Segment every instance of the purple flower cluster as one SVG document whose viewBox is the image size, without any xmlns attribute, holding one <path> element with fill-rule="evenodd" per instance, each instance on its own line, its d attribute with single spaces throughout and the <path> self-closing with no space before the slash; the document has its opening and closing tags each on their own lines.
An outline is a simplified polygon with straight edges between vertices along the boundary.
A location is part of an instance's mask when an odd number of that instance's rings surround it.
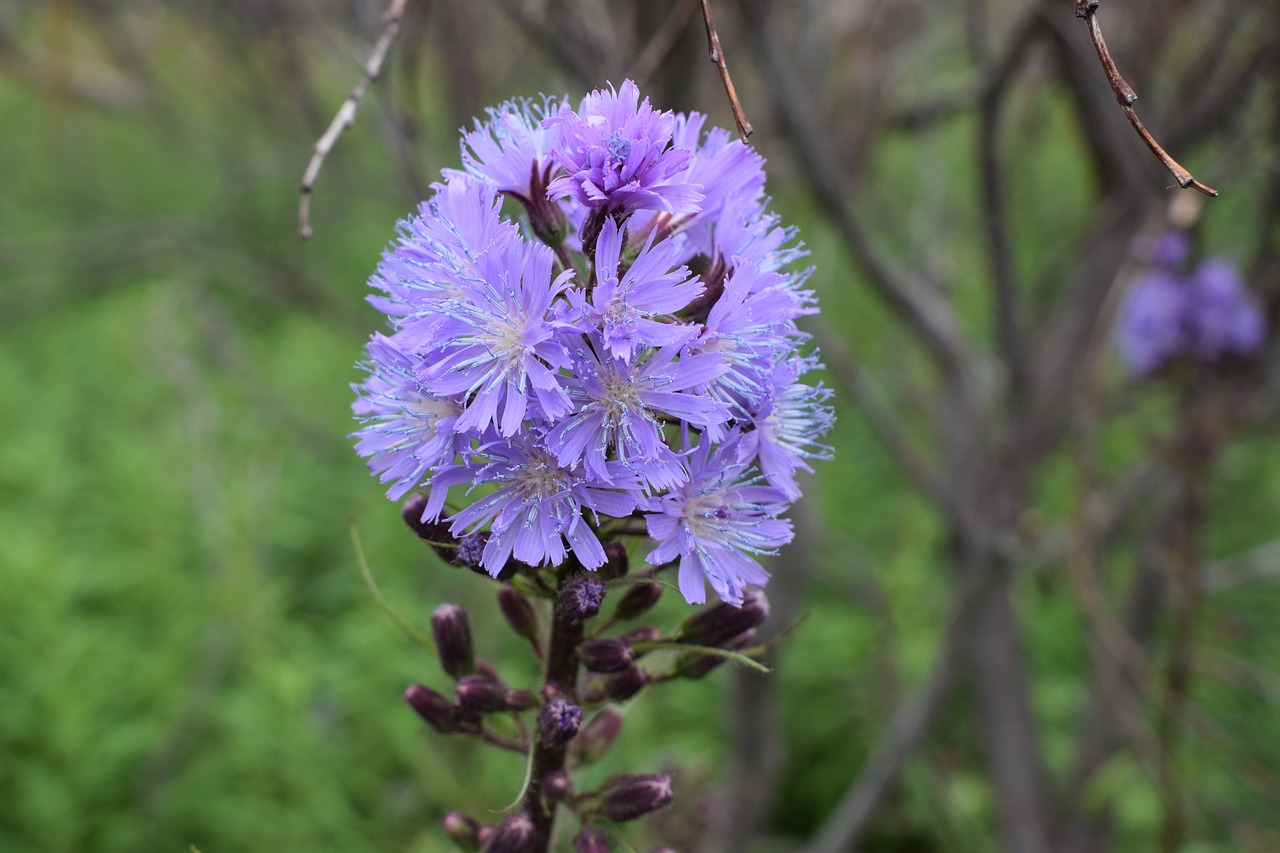
<svg viewBox="0 0 1280 853">
<path fill-rule="evenodd" d="M 1237 268 L 1223 258 L 1211 257 L 1185 272 L 1191 246 L 1185 232 L 1169 232 L 1158 241 L 1153 252 L 1151 268 L 1134 281 L 1119 316 L 1115 342 L 1122 359 L 1137 375 L 1151 375 L 1173 359 L 1184 357 L 1210 362 L 1228 356 L 1249 357 L 1255 354 L 1265 338 L 1265 322 L 1261 306 L 1248 289 Z"/>
<path fill-rule="evenodd" d="M 706 580 L 723 600 L 737 604 L 749 585 L 762 585 L 768 576 L 755 557 L 774 552 L 793 536 L 783 511 L 800 495 L 795 474 L 831 451 L 819 441 L 833 422 L 828 390 L 804 377 L 820 367 L 795 321 L 816 309 L 806 270 L 793 268 L 805 252 L 768 209 L 762 157 L 720 128 L 703 133 L 704 116 L 656 111 L 628 80 L 617 90 L 593 91 L 574 110 L 567 100 L 512 101 L 493 109 L 462 138 L 462 170 L 448 170 L 416 217 L 406 220 L 371 280 L 371 302 L 390 317 L 393 331 L 370 340 L 354 407 L 361 422 L 356 447 L 396 500 L 418 486 L 428 490 L 423 520 L 445 520 L 453 537 L 488 530 L 479 564 L 495 576 L 511 558 L 532 566 L 561 564 L 570 553 L 589 570 L 606 563 L 602 527 L 609 518 L 643 517 L 655 545 L 647 559 L 656 566 L 678 561 L 680 590 L 691 603 L 704 602 Z"/>
</svg>

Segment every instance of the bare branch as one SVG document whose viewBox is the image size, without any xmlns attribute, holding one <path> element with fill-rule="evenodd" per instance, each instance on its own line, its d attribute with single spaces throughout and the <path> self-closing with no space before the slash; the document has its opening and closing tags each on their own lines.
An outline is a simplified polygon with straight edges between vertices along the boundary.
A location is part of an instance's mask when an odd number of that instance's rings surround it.
<svg viewBox="0 0 1280 853">
<path fill-rule="evenodd" d="M 981 565 L 967 575 L 957 595 L 952 617 L 929 676 L 898 708 L 883 729 L 883 734 L 815 839 L 799 853 L 839 853 L 858 848 L 858 842 L 879 807 L 894 785 L 903 767 L 933 723 L 952 687 L 963 655 L 970 646 L 970 639 L 983 612 L 993 584 L 1000 575 L 1001 561 L 992 560 Z"/>
<path fill-rule="evenodd" d="M 755 41 L 763 72 L 768 76 L 774 103 L 793 140 L 798 161 L 819 204 L 830 216 L 872 287 L 925 346 L 939 368 L 958 389 L 968 388 L 974 356 L 960 332 L 953 308 L 937 290 L 889 264 L 874 245 L 870 236 L 851 206 L 847 172 L 836 157 L 813 110 L 810 96 L 774 38 L 768 18 L 769 3 L 752 0 L 745 6 L 757 24 L 748 30 Z"/>
<path fill-rule="evenodd" d="M 728 98 L 738 132 L 742 141 L 746 142 L 752 132 L 752 126 L 747 119 L 730 76 L 713 19 L 709 0 L 701 0 L 701 7 L 707 35 L 710 60 L 716 64 Z"/>
<path fill-rule="evenodd" d="M 311 159 L 302 180 L 299 207 L 299 233 L 305 239 L 312 236 L 309 215 L 311 194 L 316 179 L 325 160 L 339 137 L 353 122 L 359 104 L 370 87 L 379 76 L 386 57 L 399 31 L 408 0 L 392 0 L 384 18 L 384 27 L 364 68 L 364 73 L 342 105 L 326 130 L 317 142 Z"/>
<path fill-rule="evenodd" d="M 1219 192 L 1197 180 L 1165 151 L 1141 122 L 1132 106 L 1137 101 L 1137 95 L 1120 74 L 1110 54 L 1104 39 L 1096 16 L 1099 0 L 1074 0 L 1076 16 L 1085 20 L 1096 52 L 1112 90 L 1126 117 L 1147 146 L 1174 177 L 1182 188 L 1192 188 L 1208 196 L 1217 197 Z"/>
</svg>

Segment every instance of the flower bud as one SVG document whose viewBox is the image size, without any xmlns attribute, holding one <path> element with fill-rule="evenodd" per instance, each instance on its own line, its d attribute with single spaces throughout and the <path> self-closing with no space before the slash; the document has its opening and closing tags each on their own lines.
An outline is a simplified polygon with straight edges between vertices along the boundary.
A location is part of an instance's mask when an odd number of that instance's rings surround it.
<svg viewBox="0 0 1280 853">
<path fill-rule="evenodd" d="M 559 593 L 557 604 L 563 614 L 575 622 L 581 622 L 596 615 L 599 611 L 605 594 L 604 584 L 594 576 L 580 575 L 569 582 Z"/>
<path fill-rule="evenodd" d="M 633 656 L 630 644 L 623 640 L 610 638 L 598 640 L 587 644 L 582 650 L 582 664 L 589 672 L 604 673 L 612 673 L 624 671 L 632 665 Z"/>
<path fill-rule="evenodd" d="M 532 819 L 526 813 L 518 812 L 507 817 L 498 825 L 483 847 L 484 853 L 533 853 L 536 831 Z"/>
<path fill-rule="evenodd" d="M 571 791 L 571 781 L 567 771 L 561 769 L 549 773 L 544 779 L 541 786 L 541 793 L 544 799 L 553 802 L 557 802 L 565 799 Z"/>
<path fill-rule="evenodd" d="M 655 643 L 662 639 L 662 632 L 655 626 L 639 626 L 621 635 L 620 639 L 625 641 L 633 646 L 644 643 Z M 636 653 L 633 647 L 636 658 L 640 653 Z"/>
<path fill-rule="evenodd" d="M 584 763 L 592 763 L 601 758 L 618 734 L 622 726 L 623 719 L 619 712 L 606 708 L 597 713 L 582 730 L 574 743 L 575 749 Z"/>
<path fill-rule="evenodd" d="M 475 851 L 479 849 L 479 840 L 477 836 L 480 828 L 478 822 L 469 816 L 457 811 L 450 811 L 445 816 L 442 822 L 446 834 L 458 847 L 465 851 Z"/>
<path fill-rule="evenodd" d="M 615 701 L 625 701 L 635 696 L 645 685 L 649 681 L 648 673 L 638 667 L 632 666 L 626 670 L 609 678 L 605 686 L 606 696 Z"/>
<path fill-rule="evenodd" d="M 599 830 L 593 827 L 583 827 L 573 840 L 573 853 L 609 853 L 609 849 L 606 836 Z"/>
<path fill-rule="evenodd" d="M 471 631 L 467 614 L 462 608 L 454 604 L 445 603 L 437 607 L 431 617 L 432 632 L 442 667 L 452 677 L 457 678 L 472 673 L 475 668 L 474 650 Z"/>
<path fill-rule="evenodd" d="M 673 799 L 672 779 L 668 776 L 660 774 L 613 776 L 601 787 L 600 813 L 607 819 L 620 822 L 633 820 L 670 804 Z"/>
<path fill-rule="evenodd" d="M 458 724 L 456 711 L 448 699 L 435 691 L 421 684 L 415 684 L 407 688 L 404 694 L 405 699 L 424 721 L 434 729 L 442 733 L 449 733 L 457 730 Z"/>
<path fill-rule="evenodd" d="M 509 624 L 516 634 L 536 644 L 538 627 L 537 618 L 534 608 L 528 598 L 510 586 L 504 585 L 499 588 L 497 596 L 501 611 Z"/>
<path fill-rule="evenodd" d="M 507 708 L 505 687 L 483 675 L 467 675 L 458 680 L 455 695 L 455 701 L 459 710 L 469 714 L 481 714 L 502 711 Z"/>
<path fill-rule="evenodd" d="M 660 599 L 663 589 L 662 585 L 655 583 L 645 583 L 631 586 L 619 600 L 614 613 L 619 619 L 628 620 L 636 618 L 651 609 Z"/>
<path fill-rule="evenodd" d="M 525 711 L 533 709 L 539 705 L 539 699 L 536 693 L 532 691 L 523 689 L 517 690 L 512 690 L 506 691 L 505 700 L 508 708 L 513 711 Z"/>
<path fill-rule="evenodd" d="M 528 197 L 512 192 L 506 193 L 517 199 L 526 210 L 531 228 L 535 236 L 544 243 L 553 247 L 560 245 L 569 233 L 568 222 L 563 210 L 558 203 L 549 199 L 546 191 L 553 167 L 550 163 L 540 172 L 536 159 L 531 165 L 531 170 Z"/>
<path fill-rule="evenodd" d="M 722 602 L 708 607 L 685 620 L 681 627 L 680 639 L 690 644 L 717 647 L 762 623 L 768 615 L 769 607 L 767 599 L 762 591 L 750 588 L 744 595 L 742 604 L 738 607 Z"/>
<path fill-rule="evenodd" d="M 577 734 L 583 717 L 582 708 L 563 698 L 553 698 L 541 708 L 538 717 L 539 734 L 543 740 L 557 746 L 568 742 Z"/>
<path fill-rule="evenodd" d="M 602 544 L 606 557 L 606 563 L 597 570 L 597 575 L 606 580 L 612 580 L 625 576 L 629 569 L 629 558 L 625 547 L 621 542 L 611 541 Z"/>
<path fill-rule="evenodd" d="M 427 503 L 427 498 L 419 493 L 409 497 L 402 506 L 402 517 L 406 524 L 445 562 L 454 562 L 455 549 L 451 547 L 438 547 L 454 545 L 457 541 L 450 532 L 450 523 L 446 521 L 424 521 L 423 516 Z"/>
<path fill-rule="evenodd" d="M 728 660 L 722 656 L 709 654 L 693 650 L 688 650 L 683 652 L 677 657 L 675 665 L 675 673 L 681 677 L 693 679 L 702 678 Z M 755 637 L 756 629 L 751 628 L 721 646 L 727 650 L 736 651 L 748 645 Z"/>
</svg>

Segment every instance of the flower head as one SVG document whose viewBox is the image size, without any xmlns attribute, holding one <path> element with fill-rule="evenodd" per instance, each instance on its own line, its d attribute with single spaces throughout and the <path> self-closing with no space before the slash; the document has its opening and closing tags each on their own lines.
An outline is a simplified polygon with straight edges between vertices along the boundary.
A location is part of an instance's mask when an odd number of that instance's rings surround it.
<svg viewBox="0 0 1280 853">
<path fill-rule="evenodd" d="M 752 555 L 770 554 L 793 538 L 792 523 L 778 517 L 790 503 L 786 492 L 776 487 L 759 484 L 759 474 L 740 461 L 733 441 L 710 449 L 709 442 L 700 443 L 687 457 L 688 479 L 684 485 L 650 502 L 653 511 L 646 515 L 649 533 L 658 545 L 647 557 L 656 566 L 679 558 L 678 582 L 682 594 L 691 603 L 704 603 L 706 581 L 725 602 L 741 604 L 747 585 L 763 586 L 769 575 Z"/>
<path fill-rule="evenodd" d="M 654 111 L 647 97 L 641 102 L 636 84 L 627 79 L 618 90 L 596 90 L 585 97 L 577 111 L 551 116 L 543 120 L 543 125 L 558 132 L 551 153 L 568 174 L 552 180 L 547 190 L 552 198 L 571 197 L 587 208 L 600 208 L 623 218 L 638 209 L 657 209 L 675 212 L 692 211 L 703 197 L 699 187 L 684 180 L 692 152 L 669 146 L 675 122 L 673 113 Z"/>
<path fill-rule="evenodd" d="M 799 494 L 795 474 L 831 452 L 820 440 L 832 421 L 827 392 L 804 377 L 818 365 L 795 321 L 816 308 L 794 232 L 768 210 L 762 158 L 723 129 L 704 130 L 705 116 L 656 111 L 629 80 L 618 88 L 591 92 L 574 109 L 566 98 L 508 101 L 463 134 L 461 169 L 448 170 L 415 216 L 403 222 L 371 279 L 371 303 L 386 314 L 391 329 L 370 339 L 356 396 L 356 448 L 395 499 L 422 488 L 405 506 L 412 527 L 457 563 L 507 578 L 526 567 L 573 563 L 612 579 L 626 573 L 626 541 L 642 516 L 656 545 L 648 560 L 660 564 L 678 561 L 680 589 L 691 603 L 706 600 L 706 583 L 733 605 L 769 577 L 754 557 L 774 551 L 792 537 L 782 513 Z M 609 669 L 604 692 L 621 701 L 643 688 L 649 676 L 622 658 L 596 663 Z M 595 577 L 577 577 L 565 588 L 562 601 L 584 597 L 573 618 L 587 618 L 605 589 Z M 1228 312 L 1218 311 L 1216 346 L 1228 348 L 1243 337 Z M 652 604 L 653 591 L 618 607 L 635 616 Z M 1211 275 L 1205 290 L 1220 296 L 1231 288 Z M 504 708 L 519 703 L 503 692 Z"/>
</svg>

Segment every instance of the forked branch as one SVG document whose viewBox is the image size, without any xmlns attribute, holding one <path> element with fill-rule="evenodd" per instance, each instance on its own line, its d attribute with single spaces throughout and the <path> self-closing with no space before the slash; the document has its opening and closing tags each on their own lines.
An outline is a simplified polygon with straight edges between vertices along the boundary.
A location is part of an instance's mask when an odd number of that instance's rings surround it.
<svg viewBox="0 0 1280 853">
<path fill-rule="evenodd" d="M 301 182 L 299 209 L 299 233 L 305 239 L 313 235 L 309 219 L 310 198 L 315 181 L 325 160 L 339 137 L 353 122 L 358 106 L 371 85 L 379 76 L 389 50 L 398 34 L 408 0 L 392 0 L 384 17 L 383 29 L 364 67 L 364 73 L 341 106 L 328 127 L 316 143 L 313 154 Z"/>
<path fill-rule="evenodd" d="M 1147 146 L 1174 177 L 1180 187 L 1194 189 L 1208 196 L 1218 197 L 1217 191 L 1195 179 L 1191 174 L 1167 153 L 1142 123 L 1133 108 L 1138 96 L 1120 74 L 1108 50 L 1096 16 L 1100 0 L 1074 0 L 1076 16 L 1084 20 L 1088 28 L 1092 42 L 1109 84 L 1127 119 Z"/>
</svg>

